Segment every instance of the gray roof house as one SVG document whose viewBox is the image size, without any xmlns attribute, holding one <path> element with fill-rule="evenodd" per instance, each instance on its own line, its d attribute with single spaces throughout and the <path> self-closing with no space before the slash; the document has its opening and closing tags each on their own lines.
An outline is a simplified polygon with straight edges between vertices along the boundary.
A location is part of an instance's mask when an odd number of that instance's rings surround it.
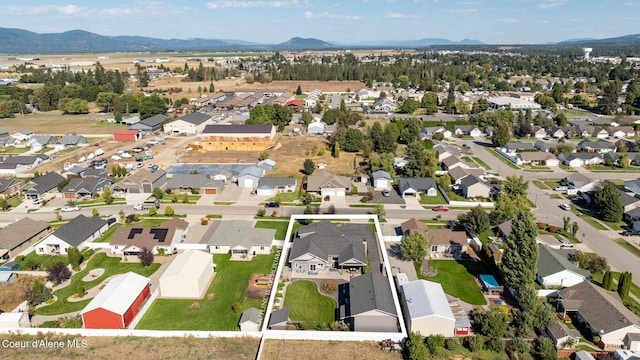
<svg viewBox="0 0 640 360">
<path fill-rule="evenodd" d="M 208 176 L 201 174 L 174 174 L 172 178 L 167 181 L 166 188 L 167 190 L 174 194 L 189 194 L 193 193 L 206 194 L 218 194 L 223 191 L 225 184 L 223 180 L 211 180 Z"/>
<path fill-rule="evenodd" d="M 366 241 L 357 227 L 352 224 L 345 224 L 339 227 L 328 221 L 321 221 L 298 229 L 289 254 L 289 262 L 292 272 L 316 274 L 334 269 L 363 269 L 367 264 L 367 250 Z"/>
<path fill-rule="evenodd" d="M 370 272 L 366 274 L 351 278 L 349 283 L 340 286 L 348 293 L 348 303 L 341 304 L 340 309 L 340 313 L 341 319 L 351 323 L 351 327 L 354 331 L 377 332 L 397 332 L 399 326 L 397 313 L 393 296 L 389 282 L 387 278 L 378 272 Z"/>
<path fill-rule="evenodd" d="M 158 114 L 151 117 L 144 119 L 139 122 L 128 127 L 129 130 L 138 130 L 141 132 L 146 132 L 148 133 L 156 131 L 162 130 L 162 126 L 164 122 L 171 118 L 165 114 Z"/>
<path fill-rule="evenodd" d="M 0 178 L 0 198 L 7 199 L 16 195 L 20 194 L 22 186 L 24 185 L 24 181 L 22 180 L 11 178 Z"/>
<path fill-rule="evenodd" d="M 634 193 L 640 195 L 640 178 L 636 178 L 638 179 L 631 180 L 627 180 L 624 182 L 625 188 L 629 191 Z"/>
<path fill-rule="evenodd" d="M 245 168 L 238 174 L 237 178 L 238 186 L 242 188 L 257 188 L 259 180 L 264 175 L 265 169 L 255 166 Z"/>
<path fill-rule="evenodd" d="M 254 228 L 252 221 L 237 220 L 213 221 L 210 230 L 205 235 L 210 252 L 214 254 L 231 254 L 231 260 L 250 260 L 254 255 L 267 254 L 271 253 L 271 247 L 275 237 L 275 229 Z"/>
<path fill-rule="evenodd" d="M 39 197 L 43 194 L 57 190 L 57 185 L 66 180 L 63 176 L 55 172 L 49 172 L 45 174 L 28 182 L 23 188 L 23 192 L 24 196 L 28 199 L 33 199 Z"/>
<path fill-rule="evenodd" d="M 290 307 L 284 307 L 284 308 L 273 311 L 269 319 L 268 328 L 272 330 L 286 330 L 289 319 Z"/>
<path fill-rule="evenodd" d="M 399 179 L 398 186 L 399 192 L 403 199 L 406 195 L 419 196 L 420 193 L 424 193 L 428 196 L 437 196 L 438 192 L 438 188 L 436 183 L 434 179 L 425 177 L 412 178 L 408 178 L 404 177 Z"/>
<path fill-rule="evenodd" d="M 6 226 L 0 230 L 0 258 L 8 259 L 17 256 L 13 252 L 22 246 L 26 246 L 31 245 L 41 239 L 47 234 L 51 227 L 49 223 L 41 220 L 37 221 L 27 217 L 22 217 L 21 219 Z"/>
<path fill-rule="evenodd" d="M 260 161 L 255 165 L 258 167 L 262 168 L 267 171 L 271 171 L 276 166 L 276 162 L 273 160 L 269 159 L 265 159 Z"/>
<path fill-rule="evenodd" d="M 372 173 L 372 180 L 374 189 L 390 189 L 392 186 L 393 177 L 386 171 L 382 170 L 378 170 Z"/>
<path fill-rule="evenodd" d="M 309 192 L 314 192 L 319 193 L 323 196 L 345 196 L 351 185 L 351 178 L 344 176 L 334 175 L 323 170 L 322 172 L 312 175 L 307 176 L 307 186 L 306 190 Z"/>
<path fill-rule="evenodd" d="M 542 244 L 538 244 L 538 250 L 539 254 L 537 264 L 538 271 L 536 281 L 544 287 L 569 287 L 590 279 L 590 272 L 584 269 L 580 269 L 573 263 L 569 261 L 566 255 L 561 254 L 550 248 Z"/>
<path fill-rule="evenodd" d="M 162 169 L 158 169 L 154 173 L 144 167 L 134 173 L 128 176 L 121 181 L 113 185 L 112 188 L 116 194 L 135 193 L 152 193 L 154 188 L 163 188 L 166 184 L 166 171 Z"/>
<path fill-rule="evenodd" d="M 462 192 L 463 196 L 467 198 L 473 198 L 478 197 L 489 198 L 491 194 L 492 187 L 483 181 L 478 177 L 474 175 L 470 175 L 465 177 L 460 181 L 460 185 Z"/>
<path fill-rule="evenodd" d="M 81 135 L 69 134 L 64 136 L 57 140 L 54 144 L 54 148 L 57 150 L 61 150 L 78 146 L 87 143 L 87 138 Z"/>
<path fill-rule="evenodd" d="M 260 314 L 260 310 L 254 307 L 250 307 L 242 313 L 241 317 L 238 324 L 240 331 L 260 331 L 259 327 L 261 323 L 262 319 Z"/>
<path fill-rule="evenodd" d="M 194 112 L 183 116 L 164 125 L 164 131 L 168 133 L 187 134 L 192 135 L 200 133 L 203 131 L 205 126 L 211 122 L 212 116 L 204 113 L 198 112 Z"/>
<path fill-rule="evenodd" d="M 68 254 L 68 247 L 76 247 L 81 250 L 87 242 L 92 241 L 100 237 L 108 229 L 108 224 L 106 220 L 102 219 L 98 216 L 94 216 L 89 218 L 80 214 L 35 245 L 36 253 L 41 255 L 62 254 Z"/>
<path fill-rule="evenodd" d="M 559 321 L 557 321 L 549 325 L 545 330 L 546 332 L 554 343 L 557 349 L 568 348 L 572 348 L 578 345 L 581 336 L 579 331 L 574 329 L 570 329 L 567 325 Z M 571 343 L 573 343 L 572 347 L 566 345 Z"/>
<path fill-rule="evenodd" d="M 292 192 L 296 190 L 297 186 L 297 182 L 296 178 L 290 177 L 263 177 L 258 180 L 257 189 L 256 188 L 257 195 L 272 196 L 278 193 L 287 192 Z"/>
<path fill-rule="evenodd" d="M 107 177 L 97 178 L 74 178 L 76 177 L 70 179 L 68 184 L 62 189 L 63 197 L 66 199 L 74 199 L 91 198 L 95 197 L 111 184 L 111 180 Z"/>
</svg>

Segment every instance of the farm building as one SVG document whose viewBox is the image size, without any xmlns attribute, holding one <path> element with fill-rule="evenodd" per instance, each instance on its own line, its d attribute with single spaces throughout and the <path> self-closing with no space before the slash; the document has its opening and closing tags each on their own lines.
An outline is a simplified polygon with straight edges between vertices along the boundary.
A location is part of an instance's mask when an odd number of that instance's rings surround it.
<svg viewBox="0 0 640 360">
<path fill-rule="evenodd" d="M 202 298 L 214 276 L 214 267 L 212 255 L 198 250 L 188 250 L 176 256 L 169 266 L 162 275 L 159 281 L 160 296 L 164 298 Z"/>
<path fill-rule="evenodd" d="M 149 279 L 145 277 L 132 272 L 129 272 L 112 279 L 91 301 L 81 312 L 84 328 L 103 329 L 117 329 L 126 328 L 136 316 L 142 304 L 150 294 L 150 284 Z"/>
<path fill-rule="evenodd" d="M 115 141 L 136 141 L 140 139 L 141 137 L 141 132 L 138 130 L 117 130 L 113 132 L 113 136 Z"/>
<path fill-rule="evenodd" d="M 223 150 L 228 151 L 238 150 L 241 151 L 263 151 L 274 147 L 276 143 L 275 141 L 276 129 L 274 125 L 253 124 L 249 125 L 207 125 L 202 132 L 202 140 L 198 146 L 201 151 L 219 151 Z"/>
<path fill-rule="evenodd" d="M 454 336 L 454 332 L 456 321 L 441 285 L 437 283 L 424 280 L 416 280 L 402 285 L 402 304 L 407 314 L 407 327 L 408 331 L 420 333 L 422 336 L 441 335 L 448 337 Z"/>
</svg>

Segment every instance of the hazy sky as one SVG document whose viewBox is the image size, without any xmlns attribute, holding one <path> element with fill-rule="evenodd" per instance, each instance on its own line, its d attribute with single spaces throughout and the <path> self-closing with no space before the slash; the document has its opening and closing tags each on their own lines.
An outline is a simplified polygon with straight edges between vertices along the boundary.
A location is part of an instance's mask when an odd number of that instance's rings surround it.
<svg viewBox="0 0 640 360">
<path fill-rule="evenodd" d="M 40 33 L 57 32 L 79 29 L 105 35 L 136 35 L 163 38 L 180 38 L 237 39 L 265 43 L 281 43 L 294 36 L 312 37 L 327 41 L 350 43 L 371 40 L 414 40 L 423 38 L 476 39 L 489 44 L 519 44 L 552 42 L 578 38 L 603 38 L 640 33 L 640 0 L 385 0 L 173 0 L 169 1 L 121 0 L 27 0 L 15 1 L 1 0 L 0 5 L 1 27 L 24 29 Z"/>
</svg>

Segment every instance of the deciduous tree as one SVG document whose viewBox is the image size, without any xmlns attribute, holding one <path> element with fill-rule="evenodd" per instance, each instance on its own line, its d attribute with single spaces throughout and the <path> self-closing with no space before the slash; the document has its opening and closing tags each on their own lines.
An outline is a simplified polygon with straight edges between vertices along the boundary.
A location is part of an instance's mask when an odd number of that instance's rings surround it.
<svg viewBox="0 0 640 360">
<path fill-rule="evenodd" d="M 140 251 L 138 255 L 138 259 L 140 260 L 141 265 L 146 266 L 144 267 L 151 265 L 154 261 L 154 255 L 151 249 L 149 249 L 145 247 L 143 247 Z"/>
<path fill-rule="evenodd" d="M 71 272 L 65 264 L 61 262 L 57 262 L 52 265 L 48 270 L 47 280 L 52 282 L 56 284 L 59 284 L 71 277 Z"/>
<path fill-rule="evenodd" d="M 401 243 L 401 252 L 405 258 L 414 261 L 422 261 L 426 257 L 428 241 L 425 235 L 417 231 L 412 232 L 403 239 Z"/>
</svg>

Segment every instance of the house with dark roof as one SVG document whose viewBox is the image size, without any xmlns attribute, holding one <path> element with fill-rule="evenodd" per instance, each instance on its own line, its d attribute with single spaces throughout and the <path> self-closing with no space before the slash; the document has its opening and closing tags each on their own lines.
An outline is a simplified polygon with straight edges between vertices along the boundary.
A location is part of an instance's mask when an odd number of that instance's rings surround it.
<svg viewBox="0 0 640 360">
<path fill-rule="evenodd" d="M 194 112 L 164 124 L 164 132 L 170 134 L 176 134 L 193 135 L 202 133 L 205 127 L 212 122 L 213 117 L 211 115 L 199 112 Z"/>
<path fill-rule="evenodd" d="M 166 184 L 166 171 L 162 169 L 159 169 L 153 172 L 145 168 L 142 168 L 112 186 L 113 191 L 115 196 L 121 196 L 127 193 L 152 193 L 154 188 L 163 188 Z"/>
<path fill-rule="evenodd" d="M 550 325 L 546 327 L 545 332 L 553 342 L 557 349 L 575 348 L 578 344 L 581 336 L 579 331 L 574 329 L 570 329 L 567 325 L 560 321 L 556 321 Z"/>
<path fill-rule="evenodd" d="M 372 272 L 351 278 L 348 284 L 339 285 L 339 290 L 344 299 L 340 305 L 340 318 L 344 321 L 348 323 L 353 331 L 364 332 L 397 332 L 399 328 L 398 315 L 390 284 L 388 278 L 377 272 Z"/>
<path fill-rule="evenodd" d="M 528 151 L 535 151 L 534 143 L 530 142 L 508 142 L 503 146 L 504 152 L 505 152 L 511 155 L 514 155 L 519 152 Z"/>
<path fill-rule="evenodd" d="M 257 195 L 269 196 L 273 196 L 279 193 L 290 192 L 294 192 L 297 187 L 297 182 L 296 178 L 290 177 L 261 177 L 258 181 L 256 191 Z"/>
<path fill-rule="evenodd" d="M 609 152 L 604 154 L 603 158 L 604 158 L 605 162 L 610 161 L 615 165 L 619 165 L 619 161 L 621 157 L 625 156 L 629 160 L 629 164 L 637 166 L 640 165 L 640 152 L 624 152 L 626 153 L 618 152 Z"/>
<path fill-rule="evenodd" d="M 25 184 L 23 180 L 12 178 L 0 178 L 0 198 L 5 199 L 21 194 L 21 188 Z"/>
<path fill-rule="evenodd" d="M 468 250 L 468 239 L 465 231 L 456 231 L 446 228 L 444 229 L 429 229 L 427 234 L 428 242 L 428 257 L 432 258 L 453 257 L 458 257 Z"/>
<path fill-rule="evenodd" d="M 37 221 L 27 217 L 22 217 L 21 219 L 6 226 L 0 230 L 0 258 L 7 260 L 16 256 L 21 248 L 35 243 L 44 237 L 50 231 L 51 227 L 49 223 L 41 220 Z"/>
<path fill-rule="evenodd" d="M 58 141 L 57 137 L 50 135 L 35 135 L 25 142 L 25 146 L 39 151 L 46 147 L 50 146 L 54 144 Z"/>
<path fill-rule="evenodd" d="M 319 193 L 322 197 L 329 196 L 345 196 L 350 189 L 351 185 L 351 178 L 344 176 L 334 175 L 325 171 L 307 176 L 307 183 L 306 188 L 307 192 Z"/>
<path fill-rule="evenodd" d="M 590 271 L 578 268 L 575 264 L 568 260 L 567 256 L 556 251 L 542 244 L 538 244 L 538 253 L 537 268 L 538 270 L 536 279 L 539 284 L 546 288 L 551 287 L 570 287 L 582 282 L 590 279 Z"/>
<path fill-rule="evenodd" d="M 62 189 L 63 197 L 66 199 L 84 199 L 97 197 L 106 188 L 111 185 L 111 181 L 109 177 L 95 178 L 77 178 L 75 177 L 70 179 L 68 184 Z"/>
<path fill-rule="evenodd" d="M 97 216 L 88 218 L 81 214 L 70 221 L 43 239 L 34 246 L 38 255 L 62 255 L 67 254 L 70 247 L 75 247 L 81 250 L 86 246 L 86 243 L 97 239 L 104 234 L 108 227 L 107 221 Z"/>
<path fill-rule="evenodd" d="M 393 179 L 391 175 L 386 171 L 382 170 L 378 170 L 372 173 L 372 180 L 374 189 L 378 190 L 391 189 Z"/>
<path fill-rule="evenodd" d="M 290 320 L 289 318 L 290 308 L 285 306 L 284 308 L 276 310 L 272 312 L 269 318 L 268 329 L 273 330 L 287 330 L 287 326 Z"/>
<path fill-rule="evenodd" d="M 438 196 L 438 187 L 434 179 L 426 177 L 422 177 L 412 178 L 404 177 L 399 179 L 398 185 L 399 193 L 403 198 L 407 195 L 418 197 L 420 193 L 424 193 L 427 196 Z"/>
<path fill-rule="evenodd" d="M 476 197 L 489 198 L 491 195 L 492 187 L 486 183 L 478 177 L 474 175 L 470 175 L 461 179 L 460 184 L 462 195 L 466 198 L 478 198 Z"/>
<path fill-rule="evenodd" d="M 144 119 L 139 122 L 128 127 L 129 130 L 137 130 L 143 133 L 150 133 L 162 130 L 162 127 L 165 121 L 169 120 L 171 118 L 165 114 L 158 114 L 151 117 Z"/>
<path fill-rule="evenodd" d="M 367 266 L 367 247 L 365 235 L 374 236 L 371 232 L 364 234 L 353 224 L 344 224 L 339 227 L 328 221 L 321 221 L 298 229 L 290 250 L 288 261 L 292 272 L 297 273 L 317 274 L 335 269 L 350 269 L 362 271 Z"/>
<path fill-rule="evenodd" d="M 26 199 L 34 199 L 42 196 L 48 193 L 54 193 L 58 191 L 56 187 L 66 179 L 63 176 L 55 172 L 49 172 L 39 176 L 41 177 L 34 178 L 25 184 L 26 185 L 22 188 L 22 192 Z"/>
<path fill-rule="evenodd" d="M 640 318 L 634 313 L 625 307 L 617 292 L 607 290 L 593 283 L 586 281 L 558 291 L 558 310 L 570 315 L 585 326 L 587 330 L 600 337 L 599 346 L 605 350 L 612 350 L 623 346 L 625 336 L 630 333 L 640 333 Z"/>
<path fill-rule="evenodd" d="M 182 219 L 178 218 L 173 218 L 156 227 L 120 227 L 115 230 L 109 243 L 112 254 L 120 255 L 124 258 L 128 256 L 136 256 L 145 248 L 151 250 L 155 254 L 163 253 L 168 254 L 173 253 L 175 244 L 186 238 L 187 231 L 189 223 Z"/>
<path fill-rule="evenodd" d="M 205 233 L 204 238 L 209 248 L 210 253 L 217 254 L 231 254 L 231 260 L 250 260 L 256 255 L 265 255 L 270 253 L 275 237 L 275 229 L 254 228 L 252 221 L 238 220 L 227 220 L 223 221 L 216 221 L 211 224 L 209 230 Z"/>
<path fill-rule="evenodd" d="M 448 171 L 448 174 L 451 179 L 452 184 L 459 185 L 462 179 L 463 178 L 469 175 L 474 175 L 480 177 L 486 176 L 485 170 L 477 168 L 470 168 L 456 167 Z"/>
<path fill-rule="evenodd" d="M 222 180 L 212 180 L 209 176 L 202 174 L 175 174 L 167 181 L 166 188 L 167 191 L 173 194 L 219 194 L 224 190 L 225 182 Z"/>
<path fill-rule="evenodd" d="M 615 144 L 606 140 L 600 139 L 595 141 L 589 140 L 584 140 L 578 143 L 577 148 L 578 149 L 584 152 L 594 153 L 594 152 L 602 154 L 609 152 L 617 150 Z"/>
<path fill-rule="evenodd" d="M 58 150 L 62 150 L 75 147 L 86 144 L 87 140 L 85 136 L 73 134 L 68 134 L 58 139 L 53 145 L 54 149 Z"/>
</svg>

